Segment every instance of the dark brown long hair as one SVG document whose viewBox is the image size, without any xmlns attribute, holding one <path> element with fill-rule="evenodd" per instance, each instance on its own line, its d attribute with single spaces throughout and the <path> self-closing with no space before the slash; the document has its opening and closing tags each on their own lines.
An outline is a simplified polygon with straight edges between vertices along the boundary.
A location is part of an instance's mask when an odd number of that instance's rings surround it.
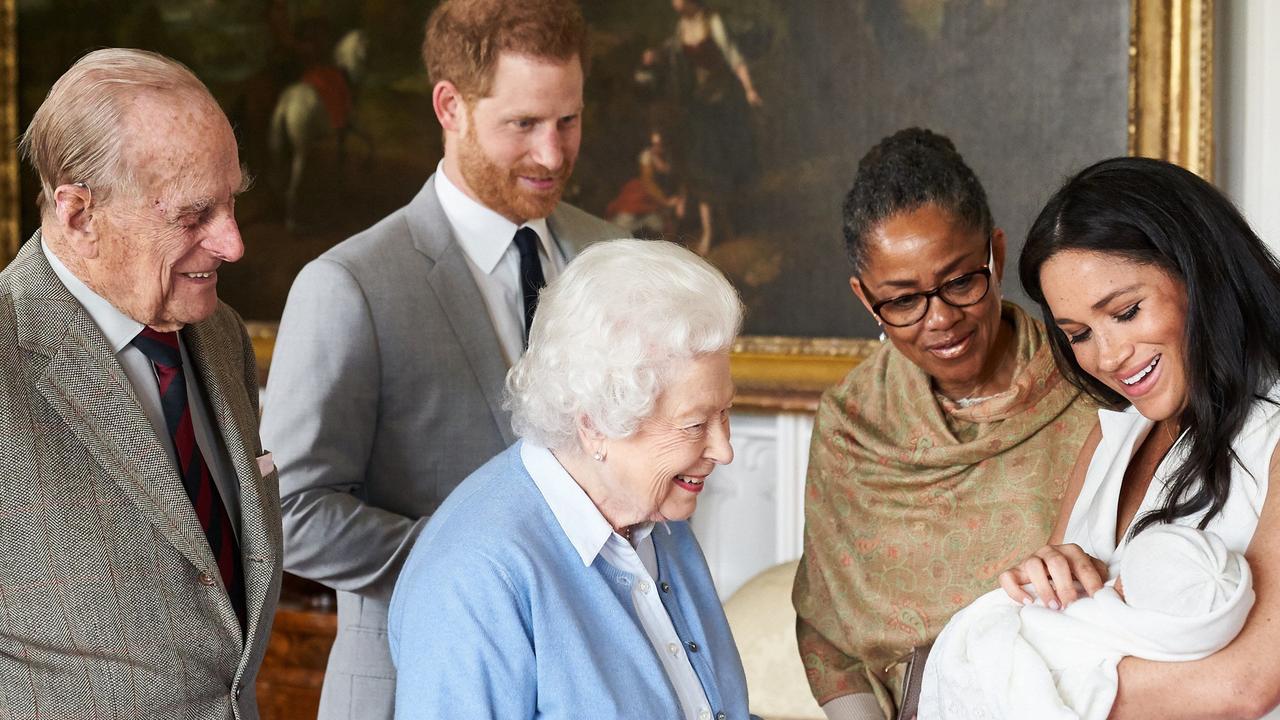
<svg viewBox="0 0 1280 720">
<path fill-rule="evenodd" d="M 1068 380 L 1102 402 L 1114 406 L 1125 404 L 1123 397 L 1080 368 L 1065 334 L 1056 328 L 1039 280 L 1042 265 L 1058 253 L 1069 250 L 1108 254 L 1160 268 L 1183 283 L 1187 294 L 1185 344 L 1188 399 L 1179 421 L 1185 432 L 1178 445 L 1186 454 L 1172 475 L 1163 505 L 1137 519 L 1133 532 L 1204 512 L 1198 526 L 1203 529 L 1223 509 L 1229 493 L 1232 462 L 1240 462 L 1231 446 L 1254 405 L 1280 376 L 1280 266 L 1231 202 L 1207 181 L 1176 165 L 1152 159 L 1124 157 L 1098 162 L 1073 177 L 1049 200 L 1030 230 L 1019 262 L 1020 279 L 1028 294 L 1040 305 L 1058 366 Z"/>
</svg>

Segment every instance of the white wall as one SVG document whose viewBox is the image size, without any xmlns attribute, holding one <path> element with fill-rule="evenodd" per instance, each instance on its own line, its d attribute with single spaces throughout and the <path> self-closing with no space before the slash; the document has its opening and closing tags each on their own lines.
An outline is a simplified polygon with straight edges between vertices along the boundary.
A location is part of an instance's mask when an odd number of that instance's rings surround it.
<svg viewBox="0 0 1280 720">
<path fill-rule="evenodd" d="M 1269 245 L 1274 253 L 1280 254 L 1280 89 L 1280 3 L 1273 0 L 1222 0 L 1217 5 L 1216 52 L 1216 89 L 1217 183 L 1238 205 L 1255 230 Z"/>
<path fill-rule="evenodd" d="M 769 413 L 735 412 L 731 416 L 732 439 L 736 457 L 731 464 L 717 469 L 709 479 L 691 524 L 703 549 L 721 598 L 726 598 L 755 574 L 776 564 L 799 558 L 802 549 L 804 476 L 807 468 L 809 439 L 813 425 L 813 415 L 794 413 Z"/>
</svg>

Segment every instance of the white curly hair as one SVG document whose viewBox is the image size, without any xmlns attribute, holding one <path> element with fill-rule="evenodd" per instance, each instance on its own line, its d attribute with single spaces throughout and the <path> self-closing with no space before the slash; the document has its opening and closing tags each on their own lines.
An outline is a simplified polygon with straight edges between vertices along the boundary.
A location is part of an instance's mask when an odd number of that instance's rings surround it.
<svg viewBox="0 0 1280 720">
<path fill-rule="evenodd" d="M 736 291 L 719 271 L 689 250 L 670 242 L 623 239 L 597 243 L 587 248 L 541 293 L 527 351 L 507 374 L 505 406 L 512 412 L 513 429 L 518 436 L 552 449 L 567 450 L 576 446 L 579 419 L 607 437 L 629 437 L 643 419 L 651 414 L 676 365 L 695 357 L 728 351 L 741 328 L 743 307 Z"/>
</svg>

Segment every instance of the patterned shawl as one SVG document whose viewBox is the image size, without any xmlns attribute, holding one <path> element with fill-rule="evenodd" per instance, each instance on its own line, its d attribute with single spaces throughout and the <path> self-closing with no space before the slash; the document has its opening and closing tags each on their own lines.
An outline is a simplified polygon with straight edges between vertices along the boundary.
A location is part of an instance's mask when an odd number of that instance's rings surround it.
<svg viewBox="0 0 1280 720">
<path fill-rule="evenodd" d="M 824 394 L 815 421 L 806 488 L 804 551 L 794 590 L 800 650 L 813 692 L 820 704 L 849 693 L 874 692 L 888 713 L 900 691 L 901 661 L 913 647 L 933 641 L 952 614 L 995 586 L 997 574 L 1047 541 L 1070 470 L 1086 436 L 1096 421 L 1096 407 L 1056 372 L 1044 326 L 1016 306 L 1006 302 L 1002 318 L 1016 327 L 1017 367 L 1010 390 L 963 409 L 935 397 L 930 378 L 889 343 Z"/>
</svg>

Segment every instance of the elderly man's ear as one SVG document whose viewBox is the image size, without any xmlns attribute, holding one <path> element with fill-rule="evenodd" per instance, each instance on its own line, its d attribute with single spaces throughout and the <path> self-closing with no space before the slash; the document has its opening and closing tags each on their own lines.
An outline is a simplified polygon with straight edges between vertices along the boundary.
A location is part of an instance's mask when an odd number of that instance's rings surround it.
<svg viewBox="0 0 1280 720">
<path fill-rule="evenodd" d="M 58 226 L 64 242 L 79 257 L 88 259 L 96 257 L 98 250 L 98 236 L 94 228 L 94 207 L 91 189 L 80 183 L 59 185 L 54 192 L 55 210 Z"/>
</svg>

